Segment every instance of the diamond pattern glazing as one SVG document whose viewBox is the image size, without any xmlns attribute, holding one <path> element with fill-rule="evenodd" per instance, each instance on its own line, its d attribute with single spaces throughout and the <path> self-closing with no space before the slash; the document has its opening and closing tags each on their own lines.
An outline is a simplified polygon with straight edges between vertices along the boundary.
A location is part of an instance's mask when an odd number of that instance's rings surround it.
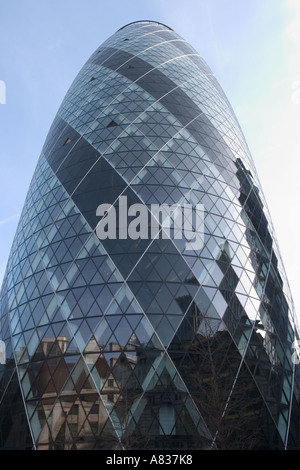
<svg viewBox="0 0 300 470">
<path fill-rule="evenodd" d="M 213 74 L 196 51 L 171 29 L 158 23 L 145 21 L 128 24 L 102 44 L 87 61 L 69 89 L 48 134 L 30 186 L 11 251 L 1 293 L 0 337 L 6 344 L 6 365 L 0 365 L 0 448 L 5 449 L 203 449 L 246 448 L 269 449 L 299 448 L 299 370 L 293 358 L 293 344 L 298 337 L 292 301 L 271 222 L 251 157 L 231 107 Z M 180 239 L 99 239 L 96 234 L 98 204 L 107 203 L 116 205 L 119 195 L 126 195 L 130 203 L 157 204 L 203 204 L 205 211 L 204 245 L 200 252 L 187 250 Z"/>
</svg>

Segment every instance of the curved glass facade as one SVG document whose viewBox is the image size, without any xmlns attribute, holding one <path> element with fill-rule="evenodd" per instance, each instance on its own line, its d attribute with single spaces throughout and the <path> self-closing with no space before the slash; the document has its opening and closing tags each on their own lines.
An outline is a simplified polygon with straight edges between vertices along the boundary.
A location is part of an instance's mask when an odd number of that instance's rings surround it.
<svg viewBox="0 0 300 470">
<path fill-rule="evenodd" d="M 0 448 L 5 449 L 239 449 L 243 448 L 270 449 L 299 448 L 299 375 L 294 345 L 297 333 L 291 297 L 270 220 L 248 148 L 230 105 L 211 71 L 196 51 L 170 28 L 157 22 L 141 21 L 124 26 L 97 49 L 82 68 L 63 100 L 46 139 L 28 193 L 10 254 L 1 292 L 0 338 L 4 341 L 6 358 L 0 366 Z M 149 237 L 129 212 L 129 221 L 136 221 L 132 237 L 121 236 L 121 219 L 116 217 L 114 223 L 119 236 L 100 238 L 98 230 L 101 219 L 96 209 L 104 203 L 121 212 L 120 195 L 131 208 L 145 206 L 149 215 L 153 205 L 194 207 L 200 203 L 204 209 L 203 246 L 188 249 L 183 239 L 172 235 Z M 165 231 L 161 220 L 159 235 Z"/>
</svg>

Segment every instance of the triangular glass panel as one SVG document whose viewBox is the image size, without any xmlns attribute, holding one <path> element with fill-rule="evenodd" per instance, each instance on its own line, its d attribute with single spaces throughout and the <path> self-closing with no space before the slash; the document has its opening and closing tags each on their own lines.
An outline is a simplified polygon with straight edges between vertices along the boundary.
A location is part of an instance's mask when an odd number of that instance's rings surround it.
<svg viewBox="0 0 300 470">
<path fill-rule="evenodd" d="M 92 333 L 88 323 L 86 320 L 69 320 L 69 324 L 72 331 L 73 331 L 73 335 L 80 350 L 80 352 L 84 350 L 89 339 Z"/>
<path fill-rule="evenodd" d="M 107 126 L 107 128 L 116 127 L 118 125 L 113 119 Z"/>
<path fill-rule="evenodd" d="M 113 425 L 110 418 L 109 418 L 103 423 L 102 427 L 103 426 L 99 434 L 98 445 L 97 449 L 101 450 L 110 449 L 112 448 L 117 450 L 121 450 L 121 446 L 119 438 Z"/>
<path fill-rule="evenodd" d="M 101 350 L 105 349 L 107 343 L 112 333 L 111 329 L 108 324 L 106 318 L 103 318 L 95 329 L 94 332 L 94 336 Z"/>
</svg>

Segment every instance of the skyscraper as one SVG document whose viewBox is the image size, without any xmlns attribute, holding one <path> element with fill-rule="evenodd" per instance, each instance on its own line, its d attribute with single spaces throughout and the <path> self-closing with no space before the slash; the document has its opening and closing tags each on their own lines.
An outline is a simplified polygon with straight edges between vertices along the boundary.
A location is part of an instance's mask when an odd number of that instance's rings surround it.
<svg viewBox="0 0 300 470">
<path fill-rule="evenodd" d="M 270 449 L 299 448 L 299 374 L 294 345 L 298 337 L 290 292 L 270 219 L 252 159 L 232 109 L 214 75 L 196 51 L 168 26 L 152 21 L 139 21 L 121 28 L 95 51 L 78 74 L 62 102 L 45 142 L 30 186 L 11 251 L 1 293 L 0 339 L 5 347 L 5 363 L 0 365 L 0 448 L 5 449 L 206 449 L 243 448 Z"/>
</svg>

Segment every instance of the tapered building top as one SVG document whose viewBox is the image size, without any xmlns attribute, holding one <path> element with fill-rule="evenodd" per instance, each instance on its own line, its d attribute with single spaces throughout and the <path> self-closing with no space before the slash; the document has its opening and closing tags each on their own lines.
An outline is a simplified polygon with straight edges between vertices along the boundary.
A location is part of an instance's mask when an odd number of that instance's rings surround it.
<svg viewBox="0 0 300 470">
<path fill-rule="evenodd" d="M 2 288 L 0 334 L 6 348 L 6 362 L 0 366 L 0 448 L 69 449 L 198 449 L 247 448 L 268 449 L 299 448 L 299 418 L 297 357 L 293 346 L 297 335 L 291 297 L 271 222 L 249 150 L 229 102 L 211 70 L 195 50 L 171 28 L 157 21 L 136 21 L 121 28 L 94 52 L 78 74 L 62 102 L 45 142 L 30 186 L 11 251 Z"/>
</svg>

